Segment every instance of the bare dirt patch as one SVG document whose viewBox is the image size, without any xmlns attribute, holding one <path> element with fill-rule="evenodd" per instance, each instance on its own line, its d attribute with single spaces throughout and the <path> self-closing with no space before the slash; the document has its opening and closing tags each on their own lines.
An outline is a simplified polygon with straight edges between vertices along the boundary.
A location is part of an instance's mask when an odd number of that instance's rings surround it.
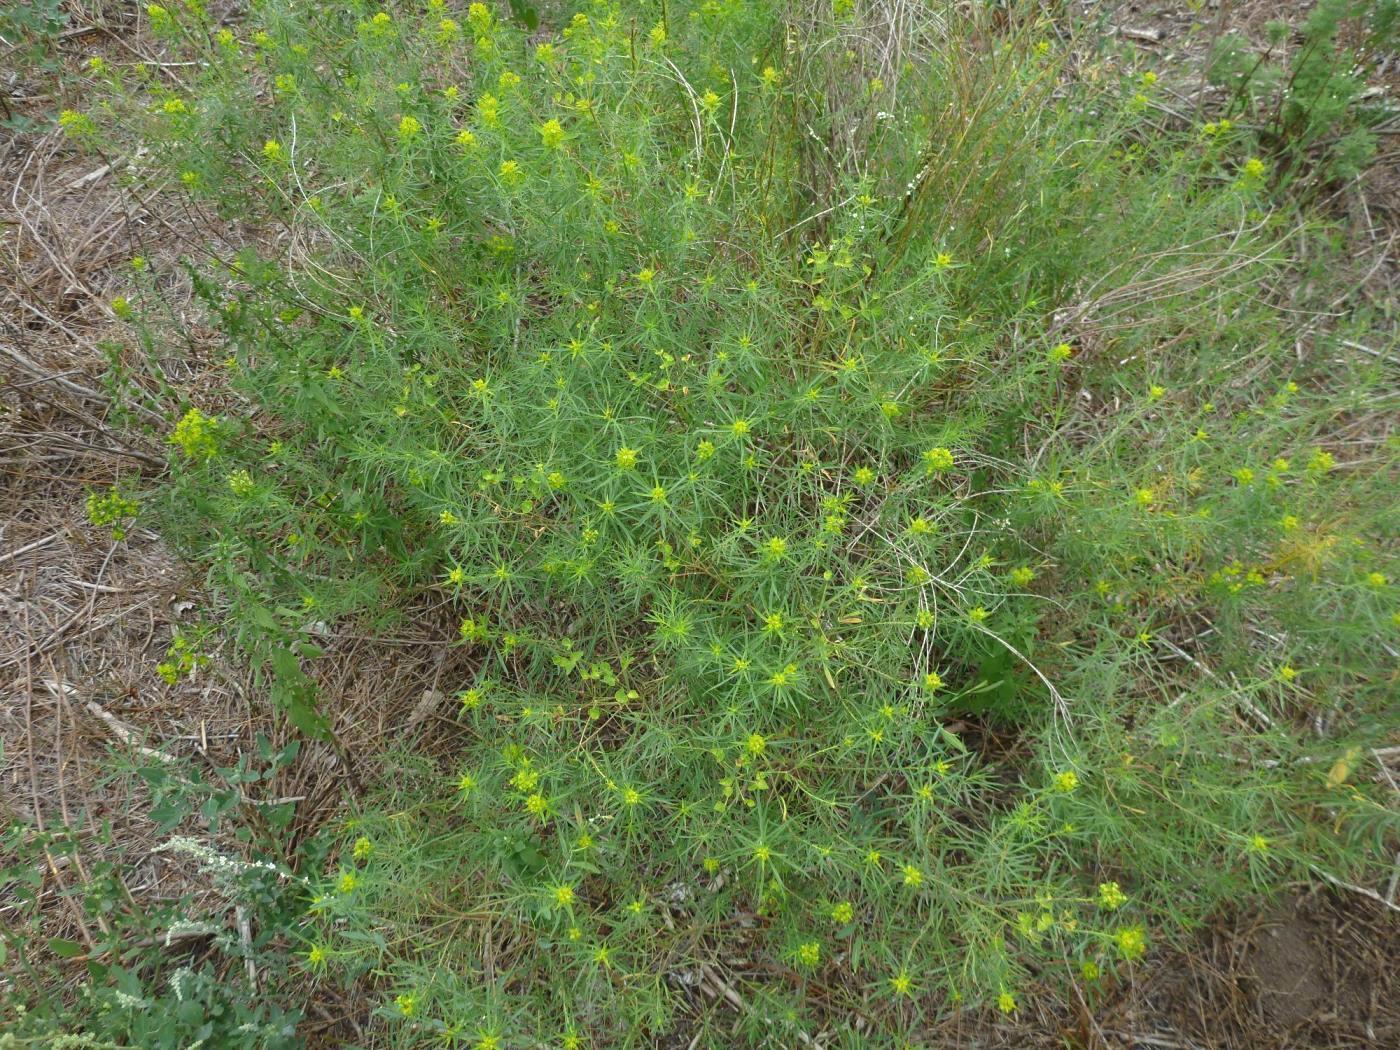
<svg viewBox="0 0 1400 1050">
<path fill-rule="evenodd" d="M 1400 916 L 1377 903 L 1331 891 L 1291 893 L 1269 909 L 1222 916 L 1186 950 L 1162 958 L 1123 999 L 1146 1035 L 1178 1041 L 1141 1044 L 1201 1047 L 1374 1047 L 1394 1045 L 1400 1034 L 1400 982 L 1393 963 L 1400 946 Z"/>
<path fill-rule="evenodd" d="M 1324 932 L 1305 915 L 1294 909 L 1291 914 L 1285 911 L 1269 917 L 1261 923 L 1246 961 L 1246 972 L 1253 989 L 1255 1006 L 1259 1013 L 1276 1025 L 1289 1029 L 1309 1018 L 1327 993 L 1324 970 L 1325 960 L 1320 945 Z"/>
</svg>

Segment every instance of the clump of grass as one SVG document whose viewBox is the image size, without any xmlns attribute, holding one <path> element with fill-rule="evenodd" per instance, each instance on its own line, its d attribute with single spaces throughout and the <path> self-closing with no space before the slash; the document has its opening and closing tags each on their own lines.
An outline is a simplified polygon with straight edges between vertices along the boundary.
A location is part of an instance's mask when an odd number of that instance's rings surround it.
<svg viewBox="0 0 1400 1050">
<path fill-rule="evenodd" d="M 1227 898 L 1315 870 L 1363 878 L 1375 845 L 1395 832 L 1362 758 L 1391 722 L 1384 654 L 1398 630 L 1386 493 L 1395 450 L 1363 423 L 1391 405 L 1378 358 L 1356 356 L 1327 334 L 1297 355 L 1289 306 L 1273 293 L 1308 225 L 1268 196 L 1268 166 L 1238 129 L 1163 133 L 1144 122 L 1155 77 L 1075 78 L 1034 23 L 1007 36 L 953 13 L 890 73 L 850 3 L 799 22 L 769 3 L 612 4 L 599 0 L 538 37 L 488 6 L 263 4 L 239 33 L 162 9 L 151 23 L 201 64 L 179 89 L 109 78 L 109 111 L 69 120 L 87 138 L 136 132 L 148 144 L 145 178 L 166 179 L 196 207 L 258 218 L 284 236 L 197 272 L 245 413 L 172 403 L 171 477 L 150 499 L 208 572 L 279 702 L 307 732 L 327 733 L 335 698 L 312 704 L 310 622 L 384 624 L 427 596 L 451 612 L 478 671 L 458 686 L 460 749 L 450 768 L 397 754 L 297 933 L 322 980 L 377 980 L 383 1040 L 406 1046 L 435 1033 L 461 1045 L 650 1045 L 690 1008 L 722 1001 L 727 1045 L 789 1044 L 824 1027 L 851 1045 L 915 1037 L 944 1012 L 978 1003 L 1014 1013 L 1030 994 L 1120 971 Z M 130 299 L 155 317 L 158 288 L 143 271 Z"/>
</svg>

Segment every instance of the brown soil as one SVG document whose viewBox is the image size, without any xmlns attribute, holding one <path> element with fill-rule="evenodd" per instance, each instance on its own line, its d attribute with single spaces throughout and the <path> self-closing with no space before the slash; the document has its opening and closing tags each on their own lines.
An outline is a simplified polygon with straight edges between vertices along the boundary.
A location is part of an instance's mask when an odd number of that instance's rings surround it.
<svg viewBox="0 0 1400 1050">
<path fill-rule="evenodd" d="M 1293 911 L 1280 913 L 1266 918 L 1259 928 L 1246 963 L 1255 991 L 1256 1008 L 1277 1025 L 1290 1028 L 1308 1019 L 1328 992 L 1323 973 L 1325 961 L 1320 944 L 1326 933 L 1306 915 Z"/>
<path fill-rule="evenodd" d="M 1392 963 L 1400 949 L 1400 923 L 1382 905 L 1329 892 L 1292 894 L 1263 914 L 1242 914 L 1224 919 L 1198 941 L 1198 946 L 1143 976 L 1142 1000 L 1156 1008 L 1172 1030 L 1201 1047 L 1378 1047 L 1395 1045 L 1400 1036 L 1400 976 Z"/>
</svg>

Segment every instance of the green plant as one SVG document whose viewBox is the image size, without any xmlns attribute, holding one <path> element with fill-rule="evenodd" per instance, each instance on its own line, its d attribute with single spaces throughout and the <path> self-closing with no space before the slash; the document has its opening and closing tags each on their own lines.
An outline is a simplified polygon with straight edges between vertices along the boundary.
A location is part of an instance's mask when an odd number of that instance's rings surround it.
<svg viewBox="0 0 1400 1050">
<path fill-rule="evenodd" d="M 5 49 L 4 56 L 13 69 L 28 65 L 49 73 L 58 67 L 54 51 L 59 35 L 68 22 L 68 15 L 63 9 L 63 0 L 11 0 L 0 13 L 0 46 Z M 6 126 L 14 127 L 14 117 L 6 112 Z"/>
<path fill-rule="evenodd" d="M 1243 117 L 1263 121 L 1262 140 L 1284 160 L 1279 178 L 1294 179 L 1315 172 L 1325 179 L 1351 179 L 1366 168 L 1375 156 L 1378 140 L 1373 128 L 1388 115 L 1385 107 L 1369 95 L 1367 82 L 1393 47 L 1400 24 L 1400 6 L 1393 0 L 1323 0 L 1312 9 L 1301 28 L 1301 41 L 1291 53 L 1278 58 L 1293 27 L 1282 21 L 1269 23 L 1271 50 L 1260 56 L 1239 33 L 1226 34 L 1216 45 L 1208 68 L 1211 81 L 1234 92 L 1224 119 Z M 1344 46 L 1344 34 L 1357 43 Z"/>
<path fill-rule="evenodd" d="M 918 1038 L 939 1015 L 977 1003 L 1013 1013 L 1028 995 L 1125 967 L 1229 897 L 1316 870 L 1364 875 L 1395 827 L 1376 786 L 1335 763 L 1381 738 L 1393 722 L 1378 642 L 1397 630 L 1387 503 L 1394 448 L 1339 429 L 1338 415 L 1393 409 L 1378 360 L 1346 354 L 1340 332 L 1297 358 L 1285 304 L 1268 295 L 1313 224 L 1268 195 L 1270 168 L 1244 133 L 1144 133 L 1152 79 L 1080 81 L 1034 22 L 988 46 L 989 23 L 958 15 L 877 47 L 874 12 L 711 0 L 693 5 L 593 4 L 538 42 L 485 6 L 264 3 L 243 36 L 159 9 L 152 26 L 199 60 L 178 89 L 107 74 L 110 116 L 69 121 L 79 138 L 134 136 L 189 206 L 262 218 L 294 247 L 243 252 L 197 271 L 199 292 L 228 347 L 229 388 L 243 403 L 171 406 L 171 476 L 145 504 L 207 569 L 237 636 L 295 692 L 281 706 L 308 726 L 320 630 L 347 621 L 371 630 L 412 614 L 472 655 L 452 768 L 396 751 L 302 917 L 311 973 L 375 990 L 374 1037 L 386 1045 L 655 1045 L 689 1003 L 716 1045 L 792 1044 L 821 1027 L 846 1046 Z M 164 325 L 156 284 L 137 281 L 126 310 L 143 345 Z M 120 364 L 139 398 L 140 350 Z"/>
<path fill-rule="evenodd" d="M 13 0 L 0 9 L 0 60 L 9 79 L 0 95 L 0 128 L 12 135 L 20 135 L 37 130 L 43 123 L 30 114 L 12 109 L 8 95 L 20 75 L 50 75 L 58 69 L 57 42 L 69 16 L 62 9 L 62 0 Z"/>
<path fill-rule="evenodd" d="M 259 739 L 257 757 L 243 756 L 235 768 L 218 770 L 214 778 L 172 761 L 139 768 L 115 762 L 114 778 L 140 778 L 151 792 L 151 815 L 164 835 L 179 827 L 196 833 L 171 836 L 152 851 L 193 857 L 208 885 L 205 892 L 183 894 L 151 907 L 138 904 L 124 882 L 127 866 L 121 858 L 92 860 L 92 844 L 113 847 L 111 827 L 41 829 L 17 821 L 4 831 L 0 888 L 7 919 L 0 931 L 0 962 L 12 981 L 0 1038 L 6 1046 L 35 1046 L 184 1048 L 193 1045 L 260 1048 L 291 1047 L 300 1017 L 296 995 L 283 987 L 297 926 L 305 904 L 304 881 L 281 860 L 246 860 L 211 844 L 215 835 L 228 831 L 256 857 L 286 857 L 291 804 L 251 804 L 243 791 L 288 765 L 298 752 L 295 744 L 279 750 Z M 45 908 L 50 872 L 74 871 L 76 885 L 56 887 L 69 909 Z M 322 862 L 322 840 L 314 837 L 297 849 L 295 858 L 316 865 Z M 83 933 L 54 932 L 55 915 L 76 916 Z M 231 923 L 224 913 L 235 908 L 242 921 Z M 261 995 L 246 974 L 260 974 Z"/>
<path fill-rule="evenodd" d="M 138 501 L 123 494 L 119 487 L 113 486 L 106 492 L 91 492 L 86 499 L 85 506 L 89 521 L 95 526 L 111 528 L 112 539 L 119 541 L 125 538 L 125 522 L 137 516 L 140 510 Z"/>
</svg>

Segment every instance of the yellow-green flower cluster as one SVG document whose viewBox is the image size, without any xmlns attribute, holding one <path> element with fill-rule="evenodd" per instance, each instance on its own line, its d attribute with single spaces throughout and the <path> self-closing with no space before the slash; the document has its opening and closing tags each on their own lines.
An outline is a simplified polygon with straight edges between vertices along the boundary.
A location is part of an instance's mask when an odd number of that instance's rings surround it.
<svg viewBox="0 0 1400 1050">
<path fill-rule="evenodd" d="M 219 423 L 217 418 L 207 416 L 197 408 L 190 408 L 178 422 L 167 440 L 171 444 L 179 448 L 186 458 L 197 461 L 210 459 L 219 452 Z"/>
</svg>

